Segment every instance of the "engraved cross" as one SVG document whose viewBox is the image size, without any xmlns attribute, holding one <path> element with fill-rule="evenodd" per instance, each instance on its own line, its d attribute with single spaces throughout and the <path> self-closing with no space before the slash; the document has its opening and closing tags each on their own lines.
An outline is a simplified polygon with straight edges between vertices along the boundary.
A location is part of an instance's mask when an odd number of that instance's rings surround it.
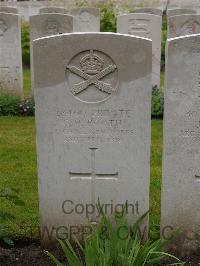
<svg viewBox="0 0 200 266">
<path fill-rule="evenodd" d="M 74 172 L 70 171 L 69 173 L 71 181 L 72 180 L 87 180 L 91 181 L 91 202 L 94 207 L 96 203 L 95 188 L 96 180 L 110 180 L 117 181 L 119 173 L 118 172 L 112 173 L 101 173 L 103 174 L 96 173 L 96 151 L 99 149 L 97 148 L 90 148 L 91 152 L 91 171 L 86 173 Z M 93 221 L 95 218 L 95 213 L 93 216 Z"/>
</svg>

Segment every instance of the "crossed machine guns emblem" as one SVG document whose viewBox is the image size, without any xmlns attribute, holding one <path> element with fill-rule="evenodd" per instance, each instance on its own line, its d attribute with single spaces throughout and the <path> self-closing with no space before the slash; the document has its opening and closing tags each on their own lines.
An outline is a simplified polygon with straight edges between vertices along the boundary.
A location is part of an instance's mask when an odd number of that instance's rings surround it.
<svg viewBox="0 0 200 266">
<path fill-rule="evenodd" d="M 101 58 L 91 50 L 90 53 L 85 56 L 81 59 L 80 64 L 81 68 L 79 68 L 75 66 L 68 65 L 67 68 L 71 72 L 84 79 L 84 81 L 79 82 L 79 83 L 72 86 L 71 91 L 73 95 L 76 95 L 82 92 L 87 89 L 90 85 L 95 85 L 95 87 L 99 90 L 108 94 L 110 94 L 116 90 L 109 84 L 101 80 L 102 79 L 108 75 L 112 73 L 117 69 L 116 65 L 109 65 L 103 69 L 104 65 L 104 60 Z"/>
</svg>

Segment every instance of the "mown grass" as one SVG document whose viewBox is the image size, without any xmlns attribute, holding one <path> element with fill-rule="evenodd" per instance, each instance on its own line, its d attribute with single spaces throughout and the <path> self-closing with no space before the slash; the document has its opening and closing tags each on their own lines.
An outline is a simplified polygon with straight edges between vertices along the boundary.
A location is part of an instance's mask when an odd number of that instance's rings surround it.
<svg viewBox="0 0 200 266">
<path fill-rule="evenodd" d="M 25 206 L 16 206 L 9 201 L 0 198 L 0 210 L 9 212 L 15 216 L 15 220 L 8 224 L 9 229 L 14 239 L 26 239 L 31 237 L 38 238 L 39 236 L 38 231 L 39 221 L 38 198 L 37 176 L 36 165 L 35 133 L 34 118 L 10 117 L 0 117 L 0 187 L 1 189 L 9 187 L 19 190 L 19 197 L 25 202 Z M 150 210 L 150 219 L 152 223 L 159 223 L 160 211 L 160 196 L 162 152 L 162 120 L 152 120 L 152 139 L 151 162 L 151 177 Z"/>
<path fill-rule="evenodd" d="M 25 227 L 29 224 L 33 226 L 38 225 L 38 204 L 37 181 L 36 162 L 35 139 L 35 133 L 34 118 L 10 117 L 0 117 L 0 186 L 1 190 L 10 187 L 18 190 L 20 199 L 25 202 L 25 206 L 16 206 L 8 200 L 0 198 L 0 210 L 2 210 L 10 213 L 17 218 L 9 224 L 10 229 L 14 238 L 26 237 Z"/>
<path fill-rule="evenodd" d="M 28 68 L 24 68 L 23 71 L 23 81 L 24 93 L 24 97 L 26 98 L 30 96 L 31 94 L 31 77 L 30 70 Z"/>
</svg>

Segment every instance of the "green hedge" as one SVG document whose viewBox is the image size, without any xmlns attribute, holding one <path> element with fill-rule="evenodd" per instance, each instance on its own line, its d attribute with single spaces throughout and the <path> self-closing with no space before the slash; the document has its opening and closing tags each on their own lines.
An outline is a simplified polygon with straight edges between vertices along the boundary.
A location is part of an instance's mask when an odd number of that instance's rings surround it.
<svg viewBox="0 0 200 266">
<path fill-rule="evenodd" d="M 110 2 L 110 3 L 105 4 L 101 6 L 100 5 L 101 15 L 100 26 L 101 32 L 116 32 L 117 28 L 117 19 L 116 14 L 114 10 L 114 3 Z"/>
<path fill-rule="evenodd" d="M 35 107 L 34 106 L 34 102 L 33 98 L 22 100 L 21 101 L 20 97 L 12 95 L 9 95 L 5 93 L 1 93 L 0 96 L 0 116 L 33 116 Z"/>
<path fill-rule="evenodd" d="M 21 36 L 22 44 L 22 55 L 23 65 L 26 66 L 30 66 L 30 31 L 29 24 L 27 23 L 23 23 L 22 26 Z"/>
<path fill-rule="evenodd" d="M 162 89 L 160 89 L 156 87 L 154 87 L 152 91 L 152 108 L 151 112 L 152 114 L 152 118 L 163 118 L 164 108 L 164 95 Z"/>
<path fill-rule="evenodd" d="M 165 69 L 165 46 L 167 38 L 167 22 L 166 15 L 163 15 L 162 33 L 162 45 L 161 49 L 162 47 L 161 52 L 161 71 L 164 71 Z"/>
</svg>

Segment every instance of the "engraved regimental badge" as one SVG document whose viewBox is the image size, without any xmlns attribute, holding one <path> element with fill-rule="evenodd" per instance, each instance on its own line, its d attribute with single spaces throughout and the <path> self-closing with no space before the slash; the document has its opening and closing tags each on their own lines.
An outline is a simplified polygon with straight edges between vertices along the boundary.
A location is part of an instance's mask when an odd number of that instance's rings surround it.
<svg viewBox="0 0 200 266">
<path fill-rule="evenodd" d="M 52 19 L 48 19 L 45 23 L 45 30 L 47 35 L 55 35 L 59 33 L 59 25 L 56 20 Z"/>
<path fill-rule="evenodd" d="M 80 53 L 74 57 L 72 59 L 67 67 L 67 79 L 71 93 L 78 99 L 85 102 L 91 103 L 100 102 L 105 100 L 109 97 L 117 90 L 118 82 L 118 75 L 117 66 L 109 56 L 102 52 L 98 51 L 91 50 L 89 51 L 85 51 Z"/>
<path fill-rule="evenodd" d="M 4 35 L 4 34 L 7 30 L 8 28 L 4 20 L 0 19 L 0 37 Z"/>
</svg>

